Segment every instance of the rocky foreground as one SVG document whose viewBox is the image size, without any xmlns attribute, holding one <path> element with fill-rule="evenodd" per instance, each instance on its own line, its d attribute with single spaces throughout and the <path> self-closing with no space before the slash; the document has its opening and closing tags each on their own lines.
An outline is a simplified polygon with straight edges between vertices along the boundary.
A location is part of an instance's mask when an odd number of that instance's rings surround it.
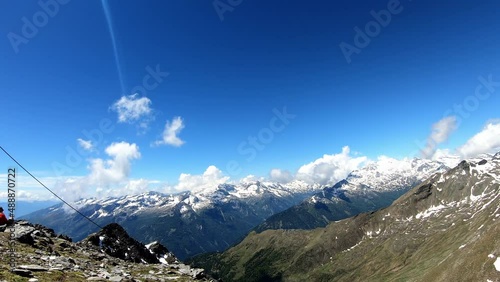
<svg viewBox="0 0 500 282">
<path fill-rule="evenodd" d="M 10 229 L 0 233 L 0 252 L 2 256 L 0 263 L 0 282 L 9 281 L 127 281 L 215 281 L 204 274 L 203 269 L 192 268 L 188 265 L 182 263 L 162 245 L 155 242 L 145 245 L 128 236 L 125 230 L 119 224 L 110 224 L 97 233 L 92 234 L 83 241 L 75 243 L 67 236 L 55 234 L 53 230 L 40 225 L 33 225 L 23 220 L 15 223 L 14 239 L 15 247 L 14 257 L 16 266 L 12 270 L 9 263 L 10 253 L 9 241 L 11 237 Z"/>
</svg>

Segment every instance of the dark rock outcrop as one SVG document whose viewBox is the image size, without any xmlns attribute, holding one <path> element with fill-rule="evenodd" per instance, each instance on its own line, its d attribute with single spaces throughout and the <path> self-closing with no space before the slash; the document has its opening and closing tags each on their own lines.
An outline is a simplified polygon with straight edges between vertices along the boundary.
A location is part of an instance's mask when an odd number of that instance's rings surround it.
<svg viewBox="0 0 500 282">
<path fill-rule="evenodd" d="M 149 251 L 145 246 L 145 245 L 130 237 L 124 229 L 118 223 L 111 223 L 103 228 L 102 230 L 87 237 L 82 243 L 104 251 L 108 255 L 127 261 L 138 263 L 160 263 L 156 255 Z M 162 249 L 159 246 L 158 249 Z M 162 246 L 165 250 L 167 249 Z"/>
</svg>

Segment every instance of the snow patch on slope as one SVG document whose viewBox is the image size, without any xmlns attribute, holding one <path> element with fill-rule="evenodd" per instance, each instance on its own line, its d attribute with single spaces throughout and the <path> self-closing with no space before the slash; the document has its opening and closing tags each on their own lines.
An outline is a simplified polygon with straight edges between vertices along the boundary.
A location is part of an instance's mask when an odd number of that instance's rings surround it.
<svg viewBox="0 0 500 282">
<path fill-rule="evenodd" d="M 419 213 L 415 216 L 417 218 L 415 219 L 426 218 L 432 216 L 432 215 L 437 213 L 446 208 L 448 207 L 446 206 L 441 204 L 437 206 L 433 206 L 426 210 Z"/>
</svg>

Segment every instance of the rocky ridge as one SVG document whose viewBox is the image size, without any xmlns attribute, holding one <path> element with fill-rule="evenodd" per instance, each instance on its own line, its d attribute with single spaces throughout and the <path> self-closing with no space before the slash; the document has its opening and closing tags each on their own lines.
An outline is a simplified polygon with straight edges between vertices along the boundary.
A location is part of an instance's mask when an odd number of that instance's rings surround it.
<svg viewBox="0 0 500 282">
<path fill-rule="evenodd" d="M 111 224 L 106 226 L 101 230 L 78 243 L 74 243 L 69 237 L 62 235 L 57 235 L 53 230 L 38 224 L 34 225 L 24 221 L 17 221 L 14 227 L 13 237 L 15 245 L 15 267 L 12 272 L 7 259 L 0 261 L 0 281 L 130 281 L 215 281 L 205 276 L 203 269 L 192 268 L 188 265 L 182 263 L 162 245 L 154 242 L 145 246 L 129 236 L 119 224 Z M 11 235 L 10 228 L 0 234 L 0 249 L 3 254 L 10 254 L 9 242 Z"/>
</svg>

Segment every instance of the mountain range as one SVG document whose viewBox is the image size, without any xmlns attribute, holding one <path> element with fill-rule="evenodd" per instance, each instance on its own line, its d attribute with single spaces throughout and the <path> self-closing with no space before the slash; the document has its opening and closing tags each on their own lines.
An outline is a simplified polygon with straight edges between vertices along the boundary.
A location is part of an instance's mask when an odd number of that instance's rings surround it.
<svg viewBox="0 0 500 282">
<path fill-rule="evenodd" d="M 200 255 L 194 259 L 195 265 L 204 267 L 224 281 L 500 281 L 500 204 L 500 152 L 495 155 L 462 161 L 452 169 L 434 174 L 393 202 L 389 207 L 329 223 L 326 227 L 309 230 L 267 230 L 260 233 L 253 231 L 242 242 L 222 253 Z"/>
<path fill-rule="evenodd" d="M 171 195 L 154 192 L 150 192 L 138 195 L 103 199 L 83 199 L 74 203 L 80 212 L 102 226 L 113 222 L 118 223 L 126 229 L 128 233 L 142 242 L 158 241 L 167 246 L 181 259 L 201 253 L 224 250 L 243 238 L 254 227 L 270 216 L 298 203 L 307 197 L 320 190 L 320 185 L 309 185 L 301 181 L 295 181 L 285 184 L 255 181 L 236 185 L 228 184 L 219 185 L 210 190 L 194 192 L 187 192 Z M 97 231 L 97 227 L 91 224 L 79 214 L 73 213 L 61 204 L 32 213 L 22 218 L 34 223 L 42 223 L 60 233 L 66 234 L 78 241 L 84 238 L 89 234 Z"/>
<path fill-rule="evenodd" d="M 202 253 L 222 251 L 241 241 L 253 228 L 260 232 L 267 229 L 308 229 L 327 225 L 330 221 L 346 218 L 362 212 L 386 207 L 409 189 L 434 173 L 446 170 L 447 166 L 440 162 L 418 159 L 409 159 L 399 160 L 383 157 L 352 173 L 347 178 L 332 186 L 323 186 L 296 180 L 286 184 L 258 181 L 235 184 L 223 184 L 204 191 L 191 191 L 170 195 L 154 192 L 116 198 L 98 199 L 83 199 L 75 203 L 79 211 L 102 226 L 115 222 L 123 226 L 128 233 L 142 242 L 158 241 L 166 246 L 182 260 Z M 34 223 L 42 223 L 60 233 L 67 234 L 78 241 L 98 229 L 78 214 L 72 213 L 61 204 L 22 217 Z"/>
</svg>

